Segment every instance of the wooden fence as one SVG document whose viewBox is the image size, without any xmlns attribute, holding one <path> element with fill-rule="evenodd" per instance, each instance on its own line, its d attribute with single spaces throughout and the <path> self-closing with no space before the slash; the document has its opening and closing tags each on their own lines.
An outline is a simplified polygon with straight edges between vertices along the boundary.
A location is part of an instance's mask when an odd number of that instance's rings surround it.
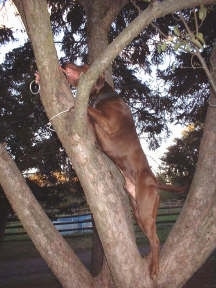
<svg viewBox="0 0 216 288">
<path fill-rule="evenodd" d="M 93 229 L 93 219 L 91 213 L 86 209 L 84 210 L 79 210 L 75 211 L 70 215 L 60 215 L 53 220 L 52 221 L 57 230 L 64 236 L 75 235 L 85 233 L 91 233 Z M 182 202 L 178 202 L 174 202 L 166 203 L 161 205 L 158 212 L 157 221 L 157 225 L 159 228 L 165 225 L 173 225 L 175 222 L 179 214 L 182 207 Z M 5 231 L 3 240 L 18 240 L 29 239 L 21 223 L 15 218 L 9 218 Z M 139 231 L 136 224 L 135 229 Z"/>
</svg>

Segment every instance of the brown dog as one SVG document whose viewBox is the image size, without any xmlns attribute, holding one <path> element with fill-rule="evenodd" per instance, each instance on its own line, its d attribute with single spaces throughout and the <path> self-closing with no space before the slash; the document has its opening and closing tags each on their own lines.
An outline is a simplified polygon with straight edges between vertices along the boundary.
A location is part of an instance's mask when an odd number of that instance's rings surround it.
<svg viewBox="0 0 216 288">
<path fill-rule="evenodd" d="M 158 272 L 159 254 L 159 242 L 156 230 L 156 220 L 157 210 L 159 205 L 158 184 L 151 170 L 138 138 L 132 116 L 129 108 L 125 102 L 120 98 L 106 82 L 101 80 L 97 82 L 91 93 L 92 106 L 88 106 L 88 114 L 94 127 L 97 139 L 102 149 L 115 163 L 120 169 L 126 181 L 126 189 L 130 195 L 131 201 L 136 219 L 140 227 L 147 237 L 150 243 L 151 255 L 150 273 L 152 278 L 156 276 Z M 77 66 L 73 64 L 66 64 L 62 70 L 65 74 L 70 84 L 77 86 L 81 72 L 86 72 L 88 66 Z"/>
</svg>

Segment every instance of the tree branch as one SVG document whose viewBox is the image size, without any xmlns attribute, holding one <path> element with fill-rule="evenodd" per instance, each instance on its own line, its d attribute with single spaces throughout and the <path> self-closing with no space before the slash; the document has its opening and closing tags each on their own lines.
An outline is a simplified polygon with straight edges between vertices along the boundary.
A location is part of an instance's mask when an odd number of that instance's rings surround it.
<svg viewBox="0 0 216 288">
<path fill-rule="evenodd" d="M 216 152 L 215 148 L 216 144 L 216 114 L 215 107 L 208 106 L 203 135 L 199 151 L 199 157 L 195 173 L 187 199 L 183 209 L 164 246 L 161 253 L 161 267 L 163 267 L 163 273 L 160 274 L 159 284 L 159 288 L 176 286 L 181 287 L 204 262 L 215 249 L 216 237 L 216 224 L 215 220 L 216 216 L 216 193 L 215 189 L 216 185 L 216 170 L 211 168 L 215 166 L 216 160 Z M 216 45 L 214 45 L 211 56 L 211 61 L 212 69 L 211 73 L 215 79 L 216 61 Z M 163 276 L 168 274 L 174 275 L 174 271 L 180 271 L 171 279 L 166 279 L 168 278 Z M 184 260 L 184 265 L 179 269 L 179 264 Z"/>
<path fill-rule="evenodd" d="M 19 170 L 5 149 L 3 145 L 0 145 L 0 183 L 12 207 L 21 221 L 24 228 L 32 240 L 38 250 L 56 276 L 65 288 L 71 288 L 71 280 L 73 283 L 74 287 L 80 287 L 81 282 L 83 287 L 89 288 L 92 287 L 93 279 L 87 270 L 74 253 L 71 248 L 64 239 L 57 231 L 35 198 L 25 181 Z"/>
<path fill-rule="evenodd" d="M 190 37 L 190 42 L 192 43 L 195 50 L 195 54 L 199 60 L 201 64 L 201 65 L 205 72 L 210 84 L 211 85 L 215 95 L 216 95 L 216 85 L 214 81 L 213 77 L 207 65 L 205 60 L 202 56 L 200 52 L 198 47 L 196 45 L 193 40 L 196 37 L 190 29 L 184 18 L 184 17 L 181 12 L 179 17 L 185 27 L 185 28 L 188 33 Z M 195 26 L 197 30 L 197 22 Z M 195 18 L 196 20 L 196 17 Z"/>
</svg>

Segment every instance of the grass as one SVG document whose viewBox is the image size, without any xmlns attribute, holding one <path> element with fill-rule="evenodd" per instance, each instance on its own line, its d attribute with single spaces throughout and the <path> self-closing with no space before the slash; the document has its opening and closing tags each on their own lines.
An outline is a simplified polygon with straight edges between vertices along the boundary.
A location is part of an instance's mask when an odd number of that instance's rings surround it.
<svg viewBox="0 0 216 288">
<path fill-rule="evenodd" d="M 41 258 L 32 241 L 28 240 L 24 240 L 20 241 L 4 241 L 0 242 L 0 288 L 39 288 L 37 287 L 44 288 L 50 287 L 55 288 L 61 288 L 60 284 L 55 277 L 49 270 L 45 263 L 39 258 Z M 85 235 L 77 235 L 69 238 L 65 238 L 66 240 L 73 249 L 78 252 L 82 250 L 89 250 L 91 246 L 91 234 Z"/>
<path fill-rule="evenodd" d="M 37 271 L 37 266 L 31 274 L 24 270 L 26 266 L 25 262 L 30 259 L 38 259 L 40 256 L 33 244 L 30 240 L 23 240 L 21 241 L 4 241 L 0 242 L 0 269 L 4 268 L 5 272 L 0 270 L 0 276 L 2 276 L 3 280 L 0 278 L 0 288 L 39 288 L 37 287 L 44 288 L 50 287 L 55 288 L 61 288 L 61 286 L 54 276 L 48 269 Z M 172 221 L 173 223 L 167 224 L 157 224 L 157 230 L 161 243 L 165 242 L 168 235 L 177 217 L 178 209 L 172 210 L 173 214 L 167 215 L 169 211 L 163 209 L 159 211 L 158 221 Z M 88 250 L 92 247 L 92 233 L 86 233 L 84 234 L 78 234 L 65 238 L 69 244 L 75 251 Z M 212 271 L 216 263 L 216 254 L 212 254 L 210 265 L 205 269 L 203 273 L 198 273 L 203 279 L 198 278 L 199 281 L 195 285 L 185 286 L 185 287 L 205 287 L 199 284 L 201 283 L 205 284 L 210 282 L 207 287 L 211 288 L 216 287 L 215 277 Z M 136 226 L 137 246 L 148 248 L 149 244 L 143 233 Z M 15 273 L 7 279 L 7 271 L 3 265 L 8 263 L 9 270 L 20 270 L 22 275 L 18 275 Z M 148 253 L 147 249 L 144 249 L 144 254 Z"/>
<path fill-rule="evenodd" d="M 61 288 L 61 286 L 54 276 L 46 267 L 44 269 L 38 268 L 30 269 L 31 273 L 30 274 L 28 265 L 35 265 L 37 259 L 41 259 L 39 253 L 36 249 L 31 241 L 25 233 L 20 235 L 14 234 L 15 235 L 5 237 L 4 241 L 0 241 L 0 269 L 4 268 L 0 273 L 3 279 L 0 278 L 0 288 L 37 288 L 35 287 L 45 288 L 49 287 L 56 288 Z M 65 238 L 71 247 L 77 252 L 83 251 L 84 254 L 91 249 L 92 243 L 92 233 L 79 233 Z M 177 215 L 172 215 L 180 212 L 177 209 L 173 210 L 170 216 L 171 211 L 166 209 L 159 209 L 157 221 L 169 221 L 175 222 Z M 149 245 L 148 241 L 144 235 L 136 225 L 135 228 L 137 239 L 137 245 L 140 247 L 144 247 L 144 254 L 147 253 Z M 166 239 L 173 224 L 165 225 L 158 224 L 157 229 L 160 240 L 162 244 Z M 7 231 L 10 233 L 16 233 L 23 232 L 22 228 L 19 228 L 19 222 L 13 222 Z M 7 273 L 7 265 L 13 273 L 9 280 L 6 275 L 11 275 L 11 273 Z"/>
<path fill-rule="evenodd" d="M 160 208 L 158 212 L 157 223 L 157 230 L 159 238 L 162 243 L 165 242 L 171 228 L 175 222 L 181 209 L 182 208 Z M 28 247 L 27 242 L 31 242 L 28 236 L 25 232 L 20 223 L 21 222 L 16 222 L 8 223 L 6 231 L 7 235 L 4 237 L 4 241 L 1 245 L 6 245 L 5 242 L 10 242 L 11 246 L 16 245 L 12 242 L 26 241 L 26 247 Z M 91 245 L 91 233 L 76 233 L 78 234 L 72 233 L 74 234 L 66 238 L 70 245 L 75 249 L 90 249 Z M 137 239 L 138 244 L 140 243 L 148 246 L 148 242 L 143 233 L 139 229 L 138 225 L 135 225 L 135 231 Z M 16 251 L 11 255 L 15 255 Z"/>
<path fill-rule="evenodd" d="M 0 261 L 8 261 L 16 259 L 23 260 L 21 259 L 26 259 L 32 257 L 38 257 L 39 255 L 38 251 L 35 248 L 31 240 L 28 237 L 28 239 L 12 241 L 1 241 L 0 244 Z M 65 238 L 66 240 L 69 244 L 74 250 L 89 249 L 91 248 L 92 241 L 91 238 L 91 234 L 86 234 L 86 235 L 81 234 L 70 237 Z"/>
</svg>

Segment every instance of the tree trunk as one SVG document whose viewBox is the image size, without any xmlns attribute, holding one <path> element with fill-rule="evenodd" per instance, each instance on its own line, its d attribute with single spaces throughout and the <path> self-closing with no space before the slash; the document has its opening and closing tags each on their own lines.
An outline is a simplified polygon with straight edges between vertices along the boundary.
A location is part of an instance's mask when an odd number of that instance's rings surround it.
<svg viewBox="0 0 216 288">
<path fill-rule="evenodd" d="M 199 157 L 196 170 L 186 202 L 175 226 L 172 230 L 162 250 L 161 260 L 162 274 L 160 272 L 159 287 L 181 287 L 196 271 L 204 263 L 216 246 L 216 193 L 216 169 L 213 168 L 216 162 L 216 111 L 215 106 L 209 106 L 206 117 L 204 131 L 199 152 Z M 216 84 L 216 45 L 212 52 L 211 62 L 212 70 L 212 75 Z M 216 104 L 216 95 L 212 93 L 210 103 Z M 170 277 L 165 276 L 169 272 Z M 181 269 L 177 268 L 181 265 Z"/>
</svg>

